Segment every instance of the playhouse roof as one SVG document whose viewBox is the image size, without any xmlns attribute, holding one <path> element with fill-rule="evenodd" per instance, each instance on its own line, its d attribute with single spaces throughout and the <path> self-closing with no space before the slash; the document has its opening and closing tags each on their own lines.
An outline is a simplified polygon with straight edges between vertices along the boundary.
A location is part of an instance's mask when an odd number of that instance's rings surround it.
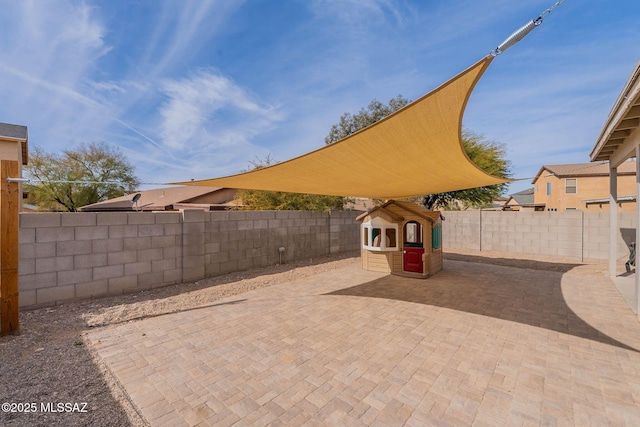
<svg viewBox="0 0 640 427">
<path fill-rule="evenodd" d="M 399 206 L 403 210 L 433 222 L 435 222 L 439 217 L 442 218 L 440 211 L 431 211 L 415 203 L 394 200 L 390 200 L 383 204 L 384 205 L 377 206 L 366 212 L 358 216 L 355 220 L 361 221 L 376 211 L 383 212 L 392 218 L 396 221 L 402 221 L 405 219 L 396 211 L 392 211 L 387 208 L 391 205 Z"/>
<path fill-rule="evenodd" d="M 335 143 L 291 160 L 241 174 L 219 178 L 178 183 L 184 185 L 195 185 L 357 197 L 396 199 L 504 183 L 508 180 L 491 176 L 480 169 L 468 158 L 461 142 L 462 117 L 471 91 L 489 65 L 493 57 L 489 55 L 436 89 L 380 121 Z"/>
</svg>

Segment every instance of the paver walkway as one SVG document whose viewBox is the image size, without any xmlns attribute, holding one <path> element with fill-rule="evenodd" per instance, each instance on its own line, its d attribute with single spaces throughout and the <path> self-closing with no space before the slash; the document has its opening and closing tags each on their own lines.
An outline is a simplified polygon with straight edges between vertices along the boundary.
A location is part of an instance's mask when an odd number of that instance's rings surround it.
<svg viewBox="0 0 640 427">
<path fill-rule="evenodd" d="M 89 339 L 144 417 L 154 426 L 295 425 L 402 426 L 519 425 L 640 425 L 640 323 L 607 277 L 567 266 L 566 271 L 544 271 L 448 260 L 443 271 L 428 280 L 416 280 L 363 271 L 356 265 L 228 298 L 209 306 L 90 332 Z"/>
</svg>

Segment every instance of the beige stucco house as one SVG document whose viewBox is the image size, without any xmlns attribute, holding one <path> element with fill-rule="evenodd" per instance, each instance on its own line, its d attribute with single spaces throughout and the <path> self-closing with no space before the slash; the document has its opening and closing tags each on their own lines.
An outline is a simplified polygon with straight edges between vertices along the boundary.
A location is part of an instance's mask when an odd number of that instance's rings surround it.
<svg viewBox="0 0 640 427">
<path fill-rule="evenodd" d="M 533 180 L 533 203 L 542 210 L 551 211 L 581 210 L 590 212 L 609 211 L 609 166 L 608 162 L 548 165 L 543 166 Z M 635 211 L 635 177 L 636 163 L 634 159 L 620 164 L 617 169 L 618 189 L 620 196 L 617 201 L 619 211 Z"/>
</svg>

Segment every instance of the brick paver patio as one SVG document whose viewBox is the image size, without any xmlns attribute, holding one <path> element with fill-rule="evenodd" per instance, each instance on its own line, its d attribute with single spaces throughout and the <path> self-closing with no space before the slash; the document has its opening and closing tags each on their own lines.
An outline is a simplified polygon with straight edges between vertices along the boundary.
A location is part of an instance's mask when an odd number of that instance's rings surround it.
<svg viewBox="0 0 640 427">
<path fill-rule="evenodd" d="M 600 272 L 567 266 L 550 271 L 447 260 L 444 271 L 425 281 L 362 271 L 358 264 L 296 281 L 249 292 L 200 308 L 92 331 L 88 339 L 122 385 L 139 411 L 153 426 L 296 425 L 366 426 L 489 425 L 640 425 L 640 324 L 609 279 Z"/>
</svg>

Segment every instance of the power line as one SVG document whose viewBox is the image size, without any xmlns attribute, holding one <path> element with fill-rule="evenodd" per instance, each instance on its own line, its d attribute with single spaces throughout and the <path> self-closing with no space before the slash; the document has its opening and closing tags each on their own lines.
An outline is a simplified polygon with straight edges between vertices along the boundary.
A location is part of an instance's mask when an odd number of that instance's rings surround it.
<svg viewBox="0 0 640 427">
<path fill-rule="evenodd" d="M 101 185 L 105 184 L 110 185 L 117 185 L 124 186 L 130 184 L 122 181 L 98 181 L 76 180 L 45 180 L 41 179 L 19 178 L 12 178 L 10 177 L 6 179 L 8 182 L 31 183 L 41 183 L 64 184 L 91 185 Z M 141 182 L 137 185 L 176 185 L 170 183 L 152 182 Z"/>
</svg>

